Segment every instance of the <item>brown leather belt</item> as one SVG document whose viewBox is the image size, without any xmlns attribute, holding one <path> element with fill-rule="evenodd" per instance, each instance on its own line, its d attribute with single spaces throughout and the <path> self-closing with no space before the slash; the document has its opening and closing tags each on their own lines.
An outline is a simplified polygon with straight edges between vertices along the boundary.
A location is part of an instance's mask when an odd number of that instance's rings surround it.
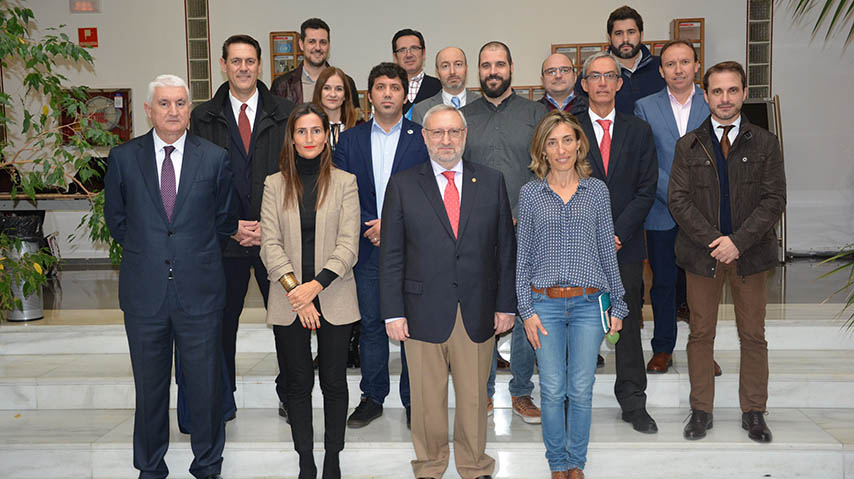
<svg viewBox="0 0 854 479">
<path fill-rule="evenodd" d="M 544 294 L 550 298 L 554 299 L 561 298 L 570 298 L 580 296 L 584 294 L 594 294 L 599 292 L 599 289 L 595 288 L 571 287 L 548 287 L 544 289 L 531 286 L 532 291 L 540 294 Z"/>
</svg>

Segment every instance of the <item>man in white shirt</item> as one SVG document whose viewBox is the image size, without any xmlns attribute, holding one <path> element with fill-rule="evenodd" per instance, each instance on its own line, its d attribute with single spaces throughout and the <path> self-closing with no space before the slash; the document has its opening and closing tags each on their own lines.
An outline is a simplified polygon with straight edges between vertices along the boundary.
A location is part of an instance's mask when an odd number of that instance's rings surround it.
<svg viewBox="0 0 854 479">
<path fill-rule="evenodd" d="M 442 91 L 431 97 L 419 103 L 413 107 L 412 121 L 422 124 L 425 113 L 432 107 L 440 104 L 451 105 L 458 109 L 481 96 L 477 92 L 466 92 L 467 60 L 464 52 L 459 47 L 447 47 L 439 51 L 436 57 L 436 73 L 442 86 Z"/>
</svg>

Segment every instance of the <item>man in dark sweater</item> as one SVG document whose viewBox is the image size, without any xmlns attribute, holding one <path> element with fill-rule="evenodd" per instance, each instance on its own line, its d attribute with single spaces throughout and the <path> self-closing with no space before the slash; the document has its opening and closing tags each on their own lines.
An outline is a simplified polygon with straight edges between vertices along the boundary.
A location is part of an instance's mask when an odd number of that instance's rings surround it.
<svg viewBox="0 0 854 479">
<path fill-rule="evenodd" d="M 267 271 L 259 257 L 259 247 L 261 238 L 260 211 L 264 182 L 267 176 L 279 171 L 278 161 L 282 150 L 287 119 L 294 105 L 291 101 L 271 94 L 263 82 L 258 80 L 261 70 L 261 47 L 255 39 L 246 35 L 233 35 L 223 43 L 220 67 L 229 80 L 220 86 L 212 99 L 195 108 L 190 116 L 190 132 L 226 149 L 234 177 L 234 186 L 238 197 L 239 219 L 238 231 L 227 244 L 223 253 L 223 264 L 226 275 L 226 305 L 224 310 L 222 335 L 226 366 L 229 376 L 231 389 L 236 391 L 235 376 L 236 335 L 252 268 L 266 307 L 269 289 Z M 276 381 L 281 404 L 279 414 L 286 418 L 285 397 L 285 378 L 281 373 Z"/>
<path fill-rule="evenodd" d="M 607 23 L 607 31 L 609 42 L 608 51 L 615 55 L 621 63 L 622 86 L 616 94 L 616 111 L 633 115 L 635 106 L 637 100 L 657 92 L 665 87 L 665 82 L 659 73 L 660 57 L 652 55 L 647 47 L 642 44 L 643 38 L 643 19 L 637 11 L 628 6 L 622 6 L 610 13 Z M 575 91 L 576 95 L 587 96 L 581 85 L 581 77 L 576 82 Z"/>
</svg>

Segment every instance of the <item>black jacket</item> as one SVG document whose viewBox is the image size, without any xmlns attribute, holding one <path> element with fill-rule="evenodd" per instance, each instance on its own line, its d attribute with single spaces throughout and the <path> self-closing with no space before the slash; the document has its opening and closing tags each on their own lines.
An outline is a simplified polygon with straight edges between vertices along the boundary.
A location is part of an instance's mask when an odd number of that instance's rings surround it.
<svg viewBox="0 0 854 479">
<path fill-rule="evenodd" d="M 435 77 L 430 76 L 425 73 L 425 74 L 415 99 L 412 103 L 407 99 L 403 107 L 403 111 L 404 115 L 408 112 L 413 105 L 431 97 L 442 91 L 441 82 Z"/>
<path fill-rule="evenodd" d="M 786 183 L 784 165 L 777 137 L 766 130 L 748 122 L 742 113 L 740 129 L 727 158 L 733 233 L 729 236 L 739 251 L 737 271 L 740 276 L 747 276 L 771 269 L 777 264 L 777 240 L 775 228 L 786 206 Z M 709 117 L 700 127 L 684 136 L 677 142 L 669 186 L 669 208 L 679 227 L 675 247 L 677 264 L 689 272 L 708 277 L 715 277 L 716 261 L 710 254 L 709 244 L 720 236 L 720 196 L 719 179 L 710 124 Z"/>
<path fill-rule="evenodd" d="M 258 81 L 259 102 L 260 106 L 255 119 L 250 146 L 249 165 L 251 172 L 251 181 L 248 208 L 244 208 L 243 220 L 259 220 L 264 182 L 267 176 L 279 171 L 279 158 L 283 147 L 285 131 L 288 117 L 294 106 L 291 101 L 272 95 L 263 82 Z M 233 146 L 228 117 L 223 109 L 230 108 L 228 96 L 229 87 L 227 82 L 222 84 L 212 99 L 198 106 L 192 111 L 190 121 L 190 132 L 228 150 Z M 224 256 L 232 257 L 258 254 L 259 247 L 243 247 L 231 238 L 225 248 Z M 232 152 L 228 151 L 231 159 Z M 240 198 L 245 202 L 246 198 Z"/>
</svg>

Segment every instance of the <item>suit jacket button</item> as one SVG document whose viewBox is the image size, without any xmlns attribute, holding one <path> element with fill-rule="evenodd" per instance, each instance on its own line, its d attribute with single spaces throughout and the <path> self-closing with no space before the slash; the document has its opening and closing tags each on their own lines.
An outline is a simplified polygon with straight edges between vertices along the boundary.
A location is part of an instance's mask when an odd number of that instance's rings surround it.
<svg viewBox="0 0 854 479">
<path fill-rule="evenodd" d="M 457 282 L 453 282 L 452 285 L 452 287 L 456 288 L 457 286 Z"/>
<path fill-rule="evenodd" d="M 166 265 L 170 265 L 170 261 L 168 260 L 166 260 L 164 261 Z"/>
<path fill-rule="evenodd" d="M 708 166 L 712 163 L 711 162 L 710 160 L 706 160 L 705 163 L 706 166 Z"/>
<path fill-rule="evenodd" d="M 748 161 L 747 157 L 743 157 L 742 160 L 742 162 L 746 163 Z"/>
<path fill-rule="evenodd" d="M 175 234 L 174 233 L 173 231 L 169 231 L 168 234 L 169 237 L 171 237 Z"/>
</svg>

